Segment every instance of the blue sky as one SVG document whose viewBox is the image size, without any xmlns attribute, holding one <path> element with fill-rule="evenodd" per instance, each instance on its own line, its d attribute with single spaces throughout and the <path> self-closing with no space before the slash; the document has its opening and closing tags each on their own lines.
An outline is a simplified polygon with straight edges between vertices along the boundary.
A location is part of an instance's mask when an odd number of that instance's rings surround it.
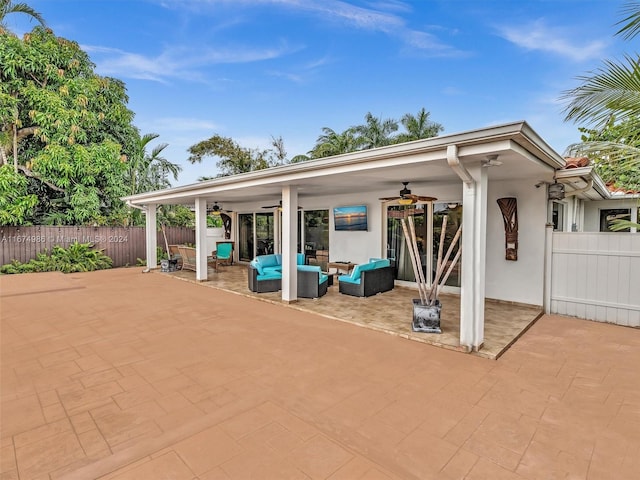
<svg viewBox="0 0 640 480">
<path fill-rule="evenodd" d="M 174 186 L 195 182 L 198 177 L 216 175 L 215 158 L 194 166 L 187 162 L 187 147 L 216 134 L 232 138 L 246 148 L 268 148 L 271 137 L 282 136 L 289 158 L 310 151 L 324 126 L 339 131 L 363 122 L 367 111 L 378 117 L 399 119 L 404 113 L 417 113 L 423 106 L 448 134 L 524 119 L 559 153 L 579 138 L 578 125 L 563 122 L 561 92 L 578 84 L 576 78 L 598 68 L 604 59 L 621 58 L 624 52 L 632 53 L 637 46 L 614 36 L 623 0 L 145 0 L 31 0 L 26 2 L 42 15 L 57 35 L 76 41 L 90 54 L 98 73 L 125 81 L 136 123 L 142 133 L 159 133 L 158 143 L 169 143 L 164 156 L 185 168 Z M 13 14 L 8 24 L 18 35 L 34 26 Z"/>
</svg>

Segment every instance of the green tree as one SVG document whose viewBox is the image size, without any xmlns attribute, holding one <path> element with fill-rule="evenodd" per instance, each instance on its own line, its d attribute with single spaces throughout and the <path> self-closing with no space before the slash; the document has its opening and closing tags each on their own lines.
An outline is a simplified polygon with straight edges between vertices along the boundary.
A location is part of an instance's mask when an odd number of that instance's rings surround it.
<svg viewBox="0 0 640 480">
<path fill-rule="evenodd" d="M 188 148 L 190 155 L 188 159 L 192 164 L 199 163 L 206 157 L 215 157 L 219 159 L 216 164 L 219 171 L 218 176 L 226 176 L 260 170 L 284 163 L 281 156 L 286 155 L 281 138 L 273 140 L 272 144 L 280 143 L 280 147 L 276 145 L 276 150 L 270 149 L 261 150 L 244 148 L 230 138 L 215 134 L 211 137 Z M 211 177 L 201 177 L 206 179 Z"/>
<path fill-rule="evenodd" d="M 33 194 L 29 194 L 27 188 L 27 179 L 23 176 L 18 174 L 8 165 L 0 165 L 0 225 L 22 225 L 27 223 L 32 214 L 32 212 L 38 201 L 38 197 Z"/>
<path fill-rule="evenodd" d="M 8 31 L 6 20 L 6 17 L 11 14 L 20 13 L 27 15 L 33 19 L 37 20 L 41 25 L 46 27 L 46 23 L 40 13 L 36 11 L 25 3 L 15 3 L 10 0 L 0 0 L 0 32 L 4 31 Z"/>
<path fill-rule="evenodd" d="M 119 198 L 128 193 L 123 177 L 127 169 L 126 159 L 133 153 L 139 134 L 132 124 L 133 114 L 126 106 L 128 99 L 124 84 L 120 80 L 95 75 L 93 64 L 76 43 L 56 36 L 49 30 L 37 27 L 21 39 L 5 33 L 0 34 L 0 164 L 13 164 L 15 170 L 29 179 L 29 190 L 39 196 L 38 216 L 32 219 L 36 223 L 72 224 L 77 223 L 111 223 L 116 219 L 120 219 L 126 210 Z"/>
<path fill-rule="evenodd" d="M 401 143 L 416 140 L 434 137 L 444 130 L 443 126 L 440 124 L 430 120 L 430 114 L 424 107 L 415 115 L 408 113 L 401 118 L 400 122 L 407 132 L 403 133 L 400 133 L 396 138 L 397 143 Z"/>
<path fill-rule="evenodd" d="M 180 165 L 171 162 L 161 155 L 168 144 L 164 143 L 157 145 L 149 152 L 147 152 L 147 145 L 160 136 L 154 133 L 146 134 L 139 138 L 134 151 L 127 161 L 128 167 L 128 177 L 130 181 L 130 195 L 166 188 L 171 186 L 169 175 L 173 177 L 174 181 L 178 179 L 178 175 L 182 168 Z"/>
<path fill-rule="evenodd" d="M 585 124 L 589 132 L 582 143 L 569 146 L 567 153 L 571 155 L 583 155 L 601 162 L 619 163 L 624 168 L 640 165 L 640 148 L 638 148 L 640 108 L 640 56 L 625 55 L 624 61 L 605 60 L 602 66 L 591 75 L 577 77 L 581 85 L 563 93 L 562 100 L 567 103 L 565 110 L 565 121 L 572 121 Z M 624 26 L 615 34 L 630 38 L 635 37 L 640 31 L 640 3 L 628 2 L 623 10 L 628 16 L 621 22 Z"/>
<path fill-rule="evenodd" d="M 567 102 L 565 121 L 583 122 L 592 129 L 587 131 L 582 143 L 569 146 L 566 152 L 570 155 L 584 155 L 595 161 L 601 167 L 608 163 L 618 174 L 618 186 L 634 188 L 634 177 L 633 170 L 640 166 L 640 133 L 638 119 L 640 115 L 640 58 L 637 54 L 633 56 L 625 54 L 624 61 L 605 60 L 602 66 L 591 75 L 578 77 L 581 83 L 578 87 L 564 92 L 562 99 Z M 635 38 L 640 32 L 640 2 L 627 2 L 623 9 L 624 18 L 618 24 L 623 26 L 615 33 L 627 39 Z M 631 185 L 620 182 L 620 172 L 630 172 Z M 619 228 L 628 228 L 631 222 L 620 222 Z"/>
<path fill-rule="evenodd" d="M 583 135 L 581 139 L 583 144 L 587 145 L 594 165 L 600 177 L 607 183 L 617 187 L 636 191 L 640 190 L 640 164 L 630 161 L 640 148 L 640 117 L 631 117 L 623 122 L 611 123 L 601 130 L 595 129 L 579 128 Z"/>
<path fill-rule="evenodd" d="M 317 139 L 315 147 L 309 152 L 310 158 L 321 158 L 352 152 L 357 149 L 357 142 L 354 130 L 352 129 L 348 129 L 341 133 L 338 133 L 332 129 L 327 127 L 322 127 L 322 133 Z"/>
<path fill-rule="evenodd" d="M 373 116 L 369 111 L 365 116 L 365 124 L 351 127 L 355 135 L 358 149 L 368 149 L 380 147 L 395 143 L 393 135 L 399 128 L 397 121 L 392 119 L 383 119 Z"/>
</svg>

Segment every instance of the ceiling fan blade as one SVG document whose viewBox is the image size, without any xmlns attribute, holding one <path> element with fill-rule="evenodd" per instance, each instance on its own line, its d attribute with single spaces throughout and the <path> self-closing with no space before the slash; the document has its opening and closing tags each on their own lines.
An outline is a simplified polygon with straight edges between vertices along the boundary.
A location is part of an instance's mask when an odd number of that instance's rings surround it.
<svg viewBox="0 0 640 480">
<path fill-rule="evenodd" d="M 385 197 L 379 198 L 379 200 L 386 201 L 396 200 L 402 198 L 400 197 L 397 196 L 393 197 Z"/>
<path fill-rule="evenodd" d="M 414 196 L 416 200 L 423 201 L 434 201 L 438 199 L 434 197 L 424 196 L 412 195 L 413 198 Z"/>
</svg>

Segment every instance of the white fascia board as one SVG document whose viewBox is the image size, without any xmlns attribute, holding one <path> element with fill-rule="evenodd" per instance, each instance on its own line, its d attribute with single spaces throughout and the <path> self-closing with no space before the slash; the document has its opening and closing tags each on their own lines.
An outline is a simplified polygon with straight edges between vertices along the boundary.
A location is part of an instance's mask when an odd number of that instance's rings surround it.
<svg viewBox="0 0 640 480">
<path fill-rule="evenodd" d="M 597 195 L 603 199 L 607 199 L 611 198 L 611 193 L 603 181 L 595 171 L 593 166 L 587 166 L 575 168 L 565 169 L 556 171 L 555 179 L 561 183 L 567 183 L 561 180 L 569 181 L 572 179 L 579 179 L 587 183 L 591 180 L 593 181 L 593 185 L 591 191 L 594 191 Z M 588 191 L 586 194 L 587 198 L 591 199 L 588 194 Z M 578 198 L 584 198 L 581 194 Z"/>
<path fill-rule="evenodd" d="M 470 145 L 492 143 L 500 140 L 517 139 L 527 144 L 534 150 L 533 154 L 547 164 L 563 162 L 562 158 L 556 153 L 524 122 L 522 121 L 502 125 L 388 146 L 293 164 L 289 164 L 252 172 L 218 178 L 194 184 L 124 197 L 124 201 L 136 205 L 168 202 L 198 196 L 239 189 L 285 183 L 307 178 L 387 167 L 396 165 L 446 159 L 446 150 L 449 145 L 456 145 L 460 148 Z M 537 152 L 548 154 L 538 157 Z"/>
</svg>

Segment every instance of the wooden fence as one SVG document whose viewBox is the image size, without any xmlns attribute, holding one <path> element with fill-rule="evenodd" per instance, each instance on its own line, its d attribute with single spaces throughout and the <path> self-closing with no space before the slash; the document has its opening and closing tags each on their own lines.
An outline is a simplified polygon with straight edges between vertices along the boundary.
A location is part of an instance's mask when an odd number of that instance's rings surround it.
<svg viewBox="0 0 640 480">
<path fill-rule="evenodd" d="M 590 233 L 554 232 L 553 237 L 551 280 L 551 312 L 566 315 L 629 326 L 640 327 L 640 234 L 632 233 Z"/>
<path fill-rule="evenodd" d="M 75 242 L 92 244 L 98 249 L 103 249 L 104 253 L 113 259 L 113 267 L 130 266 L 136 265 L 138 258 L 146 260 L 146 250 L 145 227 L 110 227 L 40 226 L 20 227 L 0 226 L 0 266 L 9 263 L 14 259 L 24 263 L 36 257 L 36 255 L 46 249 L 50 251 L 56 245 L 66 247 Z M 195 232 L 193 228 L 173 227 L 167 227 L 165 231 L 169 244 L 195 243 Z M 158 247 L 165 249 L 164 237 L 159 230 L 157 240 Z"/>
</svg>

